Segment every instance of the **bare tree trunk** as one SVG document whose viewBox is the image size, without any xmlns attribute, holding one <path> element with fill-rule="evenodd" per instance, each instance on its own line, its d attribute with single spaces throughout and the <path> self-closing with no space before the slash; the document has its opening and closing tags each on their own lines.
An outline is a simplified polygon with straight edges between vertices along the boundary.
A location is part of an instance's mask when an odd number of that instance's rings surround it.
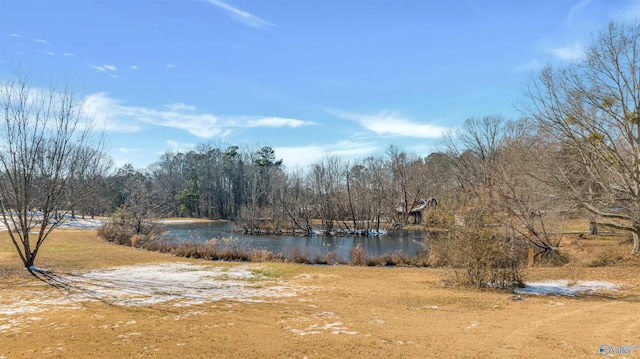
<svg viewBox="0 0 640 359">
<path fill-rule="evenodd" d="M 589 234 L 594 235 L 598 235 L 598 225 L 595 219 L 594 218 L 590 218 L 589 223 Z"/>
<path fill-rule="evenodd" d="M 633 248 L 630 254 L 639 254 L 640 252 L 640 228 L 639 228 L 632 232 L 633 238 Z"/>
</svg>

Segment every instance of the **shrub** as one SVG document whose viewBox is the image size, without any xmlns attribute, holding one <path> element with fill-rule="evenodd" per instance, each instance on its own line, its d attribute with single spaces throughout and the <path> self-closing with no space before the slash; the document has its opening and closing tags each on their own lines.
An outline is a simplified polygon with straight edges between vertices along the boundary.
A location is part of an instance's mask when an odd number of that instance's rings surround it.
<svg viewBox="0 0 640 359">
<path fill-rule="evenodd" d="M 356 247 L 352 247 L 350 250 L 350 265 L 359 266 L 363 266 L 368 265 L 369 260 L 368 259 L 368 255 L 360 243 Z"/>
<path fill-rule="evenodd" d="M 152 238 L 159 237 L 164 231 L 164 227 L 160 224 L 149 221 L 144 221 L 135 217 L 126 207 L 120 207 L 111 217 L 98 231 L 98 236 L 106 240 L 117 244 L 138 247 L 143 247 Z"/>
<path fill-rule="evenodd" d="M 438 208 L 426 211 L 423 216 L 424 223 L 427 228 L 447 228 L 451 226 L 455 221 L 454 217 L 453 212 L 448 209 L 444 207 L 438 207 Z"/>
<path fill-rule="evenodd" d="M 292 248 L 287 251 L 288 252 L 286 256 L 289 260 L 290 262 L 303 264 L 309 262 L 309 259 L 310 253 L 309 249 L 304 249 L 298 246 L 293 246 Z"/>
<path fill-rule="evenodd" d="M 433 240 L 432 245 L 432 257 L 437 259 L 438 263 L 449 268 L 456 283 L 461 285 L 506 287 L 523 284 L 524 276 L 524 265 L 526 261 L 526 251 L 522 241 L 514 238 L 505 238 L 496 234 L 494 228 L 487 226 L 486 213 L 479 210 L 469 213 L 464 220 L 464 225 L 452 225 L 447 233 Z"/>
<path fill-rule="evenodd" d="M 326 253 L 323 258 L 322 261 L 324 264 L 333 265 L 345 263 L 343 259 L 338 253 L 334 251 L 329 251 L 331 252 Z"/>
<path fill-rule="evenodd" d="M 278 254 L 276 254 L 270 251 L 266 250 L 262 249 L 264 250 L 254 250 L 250 253 L 249 260 L 252 262 L 281 262 L 282 260 L 282 256 Z"/>
</svg>

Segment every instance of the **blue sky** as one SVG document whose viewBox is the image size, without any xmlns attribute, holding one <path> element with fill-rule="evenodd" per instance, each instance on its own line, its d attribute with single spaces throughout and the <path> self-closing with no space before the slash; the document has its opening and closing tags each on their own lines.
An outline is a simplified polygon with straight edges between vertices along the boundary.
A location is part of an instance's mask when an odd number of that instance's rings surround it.
<svg viewBox="0 0 640 359">
<path fill-rule="evenodd" d="M 86 109 L 98 126 L 106 130 L 110 153 L 118 166 L 128 162 L 139 168 L 146 167 L 166 151 L 189 151 L 200 143 L 257 148 L 270 145 L 288 168 L 303 167 L 331 155 L 355 158 L 382 154 L 391 143 L 411 153 L 425 156 L 437 149 L 442 132 L 458 127 L 466 118 L 498 114 L 510 118 L 520 117 L 514 105 L 524 100 L 522 90 L 528 76 L 548 63 L 579 60 L 592 35 L 604 29 L 610 21 L 635 21 L 640 14 L 640 1 L 620 0 L 393 0 L 39 0 L 1 0 L 0 5 L 0 81 L 19 67 L 35 81 L 34 86 L 46 86 L 52 78 L 68 80 L 86 100 Z"/>
</svg>

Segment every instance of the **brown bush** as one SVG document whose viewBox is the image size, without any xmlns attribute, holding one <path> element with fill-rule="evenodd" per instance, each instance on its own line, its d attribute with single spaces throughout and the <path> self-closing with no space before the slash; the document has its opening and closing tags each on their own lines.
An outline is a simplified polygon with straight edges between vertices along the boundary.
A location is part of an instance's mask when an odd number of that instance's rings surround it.
<svg viewBox="0 0 640 359">
<path fill-rule="evenodd" d="M 161 224 L 148 221 L 143 221 L 135 217 L 126 207 L 122 207 L 115 212 L 111 217 L 98 231 L 98 236 L 108 241 L 123 245 L 139 247 L 143 247 L 149 239 L 160 236 L 164 232 L 164 228 Z"/>
<path fill-rule="evenodd" d="M 505 238 L 496 234 L 494 228 L 486 226 L 485 213 L 471 213 L 462 226 L 456 225 L 451 226 L 448 232 L 432 241 L 431 254 L 432 264 L 436 262 L 450 269 L 455 283 L 462 285 L 503 287 L 518 286 L 523 284 L 526 259 L 526 248 L 520 239 L 512 238 Z"/>
<path fill-rule="evenodd" d="M 304 249 L 298 246 L 294 246 L 287 251 L 286 257 L 290 262 L 303 264 L 304 263 L 310 263 L 310 253 L 309 249 Z"/>
<path fill-rule="evenodd" d="M 350 265 L 358 266 L 362 266 L 369 265 L 369 261 L 368 256 L 366 252 L 363 247 L 359 244 L 355 247 L 350 248 Z"/>
</svg>

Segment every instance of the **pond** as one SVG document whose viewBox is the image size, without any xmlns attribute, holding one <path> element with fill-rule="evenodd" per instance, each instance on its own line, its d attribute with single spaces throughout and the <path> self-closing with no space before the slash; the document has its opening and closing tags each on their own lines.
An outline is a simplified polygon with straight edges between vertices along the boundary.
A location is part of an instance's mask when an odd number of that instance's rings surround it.
<svg viewBox="0 0 640 359">
<path fill-rule="evenodd" d="M 242 234 L 233 232 L 234 226 L 233 222 L 203 222 L 186 224 L 172 223 L 166 225 L 168 231 L 166 235 L 185 240 L 199 242 L 206 242 L 214 238 L 226 238 L 248 250 L 266 250 L 286 256 L 294 250 L 307 250 L 310 255 L 323 256 L 330 252 L 334 252 L 342 258 L 348 261 L 350 257 L 350 250 L 359 245 L 364 249 L 369 256 L 374 257 L 397 253 L 407 257 L 413 257 L 426 249 L 425 233 L 418 231 L 395 230 L 383 235 L 370 237 L 362 236 L 346 236 L 342 237 L 330 236 L 317 236 L 257 235 Z"/>
</svg>

